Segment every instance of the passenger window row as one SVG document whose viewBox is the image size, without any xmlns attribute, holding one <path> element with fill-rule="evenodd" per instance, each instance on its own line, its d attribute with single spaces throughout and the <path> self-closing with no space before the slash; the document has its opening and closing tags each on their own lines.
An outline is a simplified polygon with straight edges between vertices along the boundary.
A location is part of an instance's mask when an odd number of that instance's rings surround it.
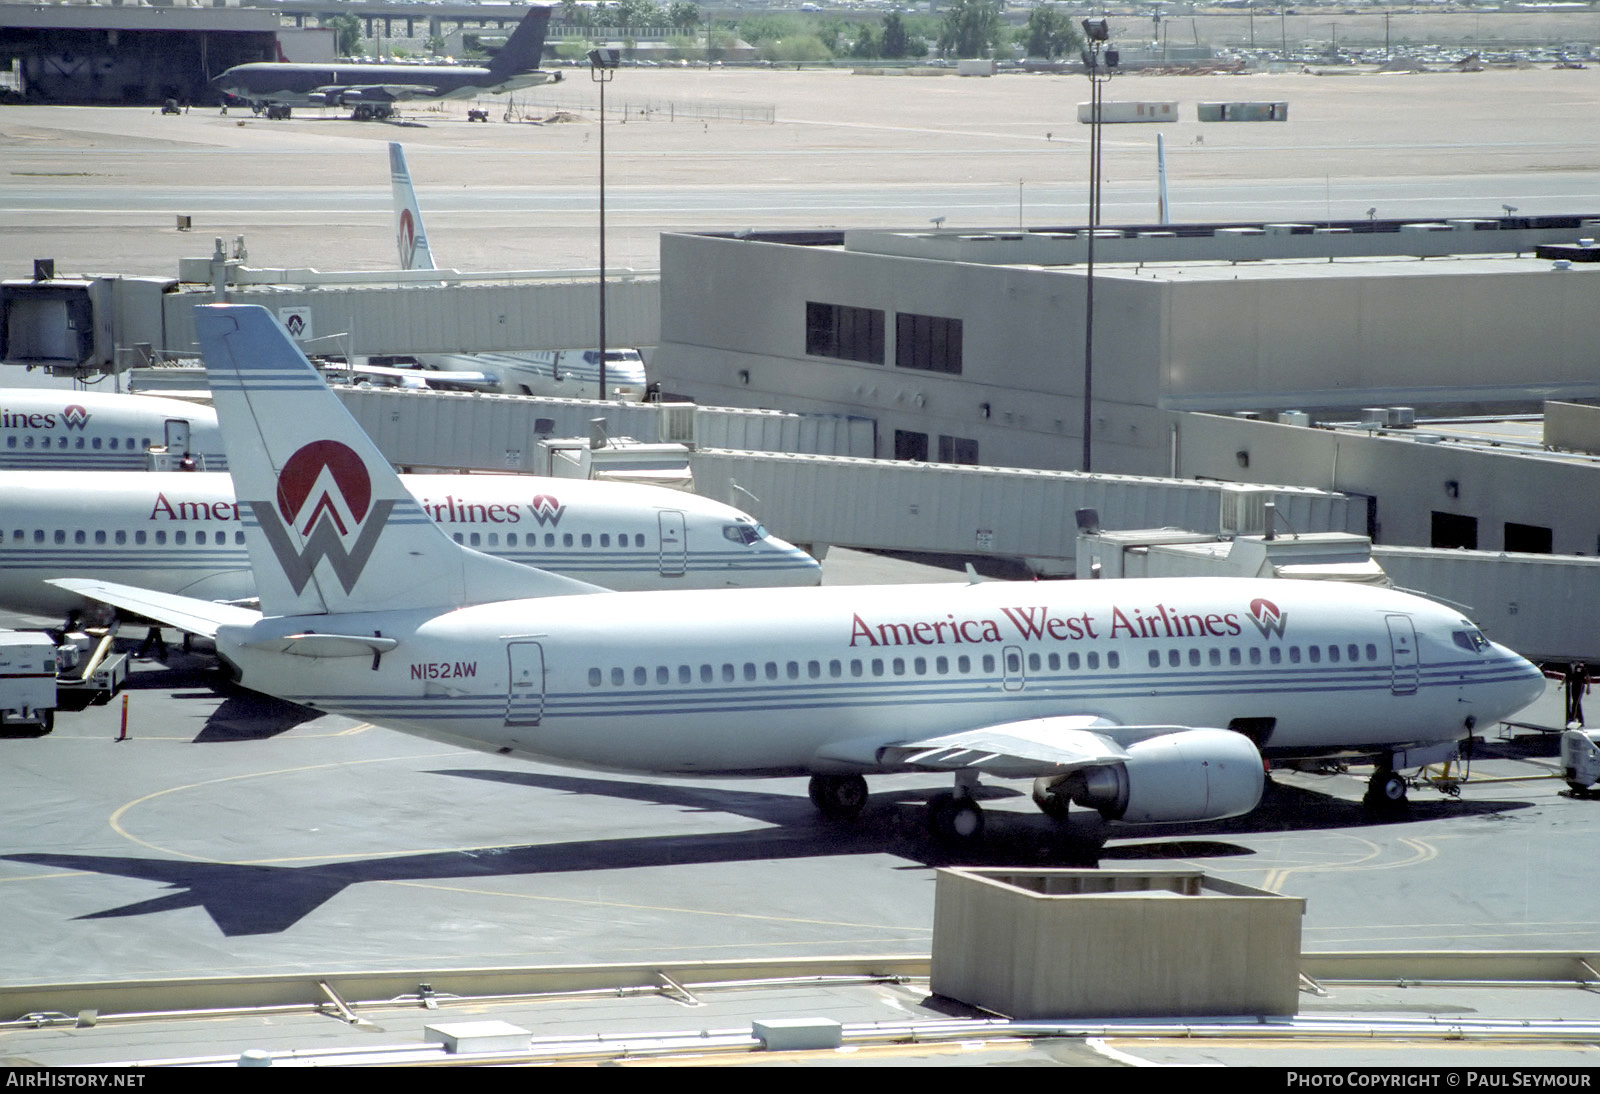
<svg viewBox="0 0 1600 1094">
<path fill-rule="evenodd" d="M 660 686 L 768 681 L 772 682 L 873 677 L 995 675 L 998 665 L 995 653 L 978 655 L 924 656 L 856 659 L 732 663 L 667 666 L 602 669 L 594 666 L 588 670 L 588 685 L 599 688 L 609 680 L 610 686 L 643 686 L 653 683 Z M 1098 669 L 1102 659 L 1097 651 L 1081 656 L 1075 651 L 1064 656 L 1058 653 L 1027 655 L 1030 671 L 1040 671 L 1047 665 L 1051 671 L 1059 671 L 1064 663 L 1069 670 Z M 1015 673 L 1021 669 L 1020 653 L 1007 652 L 1006 671 Z M 1105 655 L 1106 667 L 1114 669 L 1120 667 L 1120 656 L 1113 650 Z"/>
<path fill-rule="evenodd" d="M 1287 647 L 1287 660 L 1292 664 L 1299 664 L 1304 660 L 1312 664 L 1346 662 L 1354 664 L 1363 661 L 1374 663 L 1378 661 L 1378 648 L 1374 643 L 1341 645 L 1336 643 L 1324 646 L 1314 645 L 1305 646 L 1291 645 Z M 1226 652 L 1214 646 L 1205 651 L 1204 662 L 1212 667 L 1221 667 L 1225 657 L 1229 666 L 1239 666 L 1247 660 L 1252 667 L 1263 664 L 1263 648 L 1254 646 L 1245 650 L 1230 646 Z M 1186 662 L 1189 667 L 1201 667 L 1203 657 L 1200 648 L 1189 648 L 1186 652 L 1178 649 L 1167 649 L 1165 659 L 1168 667 L 1179 668 Z M 1284 647 L 1272 646 L 1266 649 L 1265 662 L 1275 665 L 1280 664 L 1285 660 Z M 1147 662 L 1151 668 L 1162 668 L 1162 650 L 1150 649 Z"/>
<path fill-rule="evenodd" d="M 104 530 L 89 532 L 80 529 L 70 532 L 71 544 L 81 546 L 92 544 L 98 546 L 110 544 L 121 546 L 131 543 L 137 546 L 149 544 L 164 545 L 169 542 L 169 531 L 157 530 L 153 532 L 117 530 L 111 534 Z M 66 545 L 70 536 L 68 530 L 13 529 L 9 537 L 11 543 L 19 545 L 30 541 L 37 547 L 45 544 Z M 243 546 L 245 542 L 243 530 L 217 531 L 196 530 L 192 534 L 195 545 L 226 546 L 231 539 L 233 545 Z M 188 545 L 190 533 L 186 530 L 175 530 L 170 533 L 170 542 L 177 545 Z"/>
<path fill-rule="evenodd" d="M 578 534 L 564 533 L 560 536 L 561 546 L 569 548 L 577 545 L 583 548 L 593 548 L 598 537 L 598 547 L 604 549 L 612 547 L 612 533 L 601 533 L 597 537 L 589 533 Z M 501 546 L 501 533 L 493 532 L 485 533 L 473 532 L 469 533 L 453 532 L 452 537 L 456 543 L 471 547 L 487 546 L 496 547 Z M 519 539 L 519 533 L 504 533 L 504 546 L 509 547 L 525 546 L 531 548 L 540 546 L 540 537 L 538 533 L 529 533 Z M 616 537 L 616 548 L 621 549 L 630 549 L 630 533 L 618 533 Z M 552 548 L 557 545 L 557 536 L 553 533 L 543 533 L 543 547 Z M 633 548 L 642 548 L 646 546 L 645 534 L 631 534 Z"/>
<path fill-rule="evenodd" d="M 38 436 L 26 433 L 20 438 L 14 434 L 6 436 L 7 449 L 50 449 L 65 450 L 71 448 L 78 450 L 102 450 L 102 437 L 87 437 L 82 436 L 70 437 L 63 435 L 56 438 L 56 442 L 53 447 L 49 436 Z M 113 437 L 105 447 L 113 451 L 119 450 L 119 442 L 124 450 L 131 451 L 148 449 L 155 443 L 147 437 L 141 445 L 136 445 L 134 438 L 129 437 L 124 440 Z"/>
<path fill-rule="evenodd" d="M 612 686 L 625 686 L 631 678 L 633 686 L 644 686 L 653 680 L 656 685 L 681 685 L 767 681 L 771 682 L 892 676 L 965 675 L 973 673 L 975 664 L 982 673 L 994 674 L 997 664 L 995 654 L 985 654 L 975 658 L 967 655 L 905 658 L 840 659 L 757 663 L 753 662 L 713 664 L 657 666 L 652 670 L 642 666 L 632 668 L 612 667 L 608 672 L 598 667 L 589 668 L 588 675 L 589 686 L 599 687 L 608 679 Z"/>
</svg>

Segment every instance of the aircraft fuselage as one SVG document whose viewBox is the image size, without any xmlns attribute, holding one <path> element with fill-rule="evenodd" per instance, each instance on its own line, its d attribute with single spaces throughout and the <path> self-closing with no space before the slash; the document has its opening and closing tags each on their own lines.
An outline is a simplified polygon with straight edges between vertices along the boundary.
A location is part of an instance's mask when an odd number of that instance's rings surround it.
<svg viewBox="0 0 1600 1094">
<path fill-rule="evenodd" d="M 635 593 L 485 605 L 434 615 L 340 617 L 342 633 L 374 633 L 400 640 L 376 667 L 261 654 L 241 643 L 309 626 L 308 619 L 264 619 L 247 633 L 224 627 L 217 642 L 250 687 L 461 746 L 617 770 L 769 775 L 820 770 L 818 750 L 856 739 L 911 739 L 1039 717 L 1085 714 L 1132 729 L 1096 729 L 1126 746 L 1160 726 L 1251 727 L 1265 755 L 1284 757 L 1454 740 L 1531 702 L 1544 686 L 1540 674 L 1514 653 L 1487 642 L 1455 611 L 1406 594 L 1298 581 L 1132 581 L 744 591 L 719 594 Z"/>
</svg>

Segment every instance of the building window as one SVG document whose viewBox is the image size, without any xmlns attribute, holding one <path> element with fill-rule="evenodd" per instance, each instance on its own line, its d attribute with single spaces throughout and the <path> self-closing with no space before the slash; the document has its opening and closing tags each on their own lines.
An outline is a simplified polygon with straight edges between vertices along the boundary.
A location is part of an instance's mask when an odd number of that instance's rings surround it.
<svg viewBox="0 0 1600 1094">
<path fill-rule="evenodd" d="M 896 367 L 924 370 L 960 375 L 962 371 L 962 320 L 897 312 L 896 349 Z"/>
<path fill-rule="evenodd" d="M 913 461 L 926 462 L 928 458 L 928 434 L 920 432 L 896 429 L 894 437 L 894 459 L 898 461 Z"/>
<path fill-rule="evenodd" d="M 1432 523 L 1431 546 L 1435 548 L 1476 550 L 1478 545 L 1478 534 L 1477 519 L 1473 517 L 1437 511 L 1431 513 Z"/>
<path fill-rule="evenodd" d="M 1504 524 L 1504 550 L 1508 552 L 1534 553 L 1549 554 L 1553 549 L 1553 537 L 1551 528 L 1510 522 Z"/>
<path fill-rule="evenodd" d="M 881 310 L 812 302 L 806 304 L 806 354 L 814 356 L 829 357 L 882 365 L 885 360 L 885 313 Z"/>
<path fill-rule="evenodd" d="M 978 441 L 971 439 L 941 435 L 938 439 L 938 462 L 947 464 L 970 465 L 978 465 Z"/>
</svg>

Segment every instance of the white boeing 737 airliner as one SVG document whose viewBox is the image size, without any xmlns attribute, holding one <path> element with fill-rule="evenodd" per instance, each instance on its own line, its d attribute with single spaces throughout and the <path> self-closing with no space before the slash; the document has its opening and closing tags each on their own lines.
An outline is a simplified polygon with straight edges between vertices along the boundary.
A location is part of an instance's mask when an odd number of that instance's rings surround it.
<svg viewBox="0 0 1600 1094">
<path fill-rule="evenodd" d="M 812 798 L 826 815 L 852 815 L 864 805 L 868 773 L 951 772 L 955 788 L 929 811 L 943 837 L 975 837 L 984 819 L 971 793 L 980 775 L 1033 779 L 1035 799 L 1050 813 L 1078 803 L 1125 822 L 1198 821 L 1241 815 L 1258 804 L 1267 758 L 1363 753 L 1397 758 L 1452 743 L 1534 700 L 1545 684 L 1536 667 L 1487 639 L 1454 609 L 1394 591 L 1290 580 L 1200 579 L 616 593 L 504 562 L 458 545 L 424 512 L 267 311 L 248 305 L 201 305 L 196 323 L 226 440 L 262 608 L 257 612 L 91 581 L 62 581 L 66 588 L 212 638 L 246 687 L 459 746 L 564 763 L 647 773 L 811 776 Z"/>
<path fill-rule="evenodd" d="M 595 583 L 607 589 L 706 588 L 819 584 L 821 566 L 805 552 L 773 536 L 740 510 L 692 494 L 645 485 L 511 475 L 401 475 L 404 485 L 455 541 L 499 557 Z M 245 545 L 244 516 L 227 473 L 129 473 L 112 476 L 80 471 L 0 472 L 0 609 L 61 616 L 85 606 L 85 600 L 47 583 L 49 578 L 94 577 L 205 599 L 241 602 L 255 597 L 255 581 Z"/>
<path fill-rule="evenodd" d="M 176 443 L 187 448 L 199 469 L 225 470 L 226 461 L 214 411 L 210 406 L 163 397 L 41 388 L 0 388 L 0 469 L 32 470 L 71 467 L 86 470 L 143 470 L 148 466 L 147 448 Z"/>
<path fill-rule="evenodd" d="M 607 348 L 605 356 L 606 393 L 601 393 L 598 349 L 415 355 L 425 369 L 452 372 L 482 372 L 496 377 L 502 393 L 568 398 L 639 400 L 645 396 L 646 378 L 643 360 L 636 349 Z M 436 269 L 401 144 L 390 142 L 389 149 L 397 248 L 402 269 L 410 270 Z"/>
</svg>

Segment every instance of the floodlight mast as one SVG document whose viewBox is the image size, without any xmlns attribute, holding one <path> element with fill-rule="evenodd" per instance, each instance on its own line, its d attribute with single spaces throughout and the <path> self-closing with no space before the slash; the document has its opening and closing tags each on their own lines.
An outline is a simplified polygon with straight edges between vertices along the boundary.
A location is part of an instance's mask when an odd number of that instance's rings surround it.
<svg viewBox="0 0 1600 1094">
<path fill-rule="evenodd" d="M 1091 85 L 1090 194 L 1089 199 L 1086 283 L 1082 437 L 1082 472 L 1092 471 L 1092 437 L 1094 274 L 1095 246 L 1100 220 L 1101 139 L 1103 88 L 1119 61 L 1118 51 L 1104 46 L 1109 39 L 1108 20 L 1083 19 L 1085 46 L 1082 56 Z"/>
<path fill-rule="evenodd" d="M 599 260 L 598 283 L 599 290 L 598 313 L 598 396 L 603 402 L 607 396 L 606 357 L 607 353 L 606 306 L 606 280 L 607 274 L 606 249 L 605 188 L 605 86 L 613 79 L 620 60 L 620 50 L 613 48 L 595 48 L 588 52 L 592 81 L 599 85 Z"/>
</svg>

